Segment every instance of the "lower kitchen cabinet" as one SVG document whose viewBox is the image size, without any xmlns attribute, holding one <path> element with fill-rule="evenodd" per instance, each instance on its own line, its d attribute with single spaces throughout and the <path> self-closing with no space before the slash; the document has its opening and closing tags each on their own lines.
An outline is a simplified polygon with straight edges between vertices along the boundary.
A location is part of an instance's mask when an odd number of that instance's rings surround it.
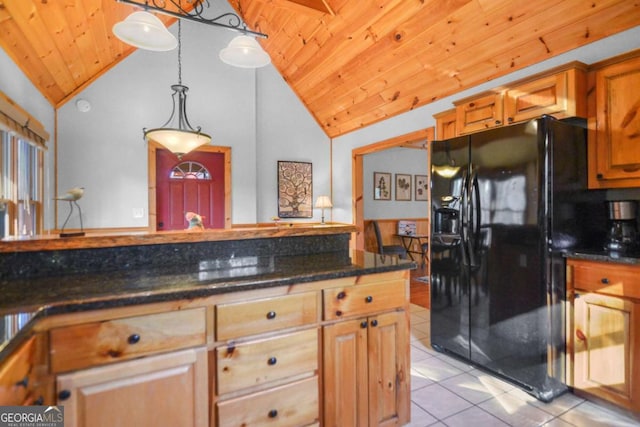
<svg viewBox="0 0 640 427">
<path fill-rule="evenodd" d="M 403 425 L 409 421 L 410 409 L 408 314 L 403 310 L 343 321 L 324 327 L 324 426 L 331 427 Z"/>
<path fill-rule="evenodd" d="M 634 350 L 638 325 L 639 304 L 627 299 L 602 295 L 594 293 L 584 293 L 576 292 L 574 303 L 574 387 L 611 401 L 628 409 L 638 402 L 638 385 L 633 382 L 633 365 L 639 356 Z"/>
<path fill-rule="evenodd" d="M 42 375 L 46 368 L 45 358 L 42 354 L 43 345 L 43 336 L 34 334 L 10 355 L 4 365 L 0 366 L 0 406 L 29 405 L 35 404 L 39 405 L 43 404 L 47 396 L 51 394 L 51 388 L 47 382 L 47 377 Z"/>
<path fill-rule="evenodd" d="M 73 427 L 154 426 L 164 426 L 168 427 L 183 426 L 203 427 L 208 426 L 208 398 L 207 353 L 206 348 L 194 348 L 79 371 L 57 376 L 58 405 L 64 405 L 65 427 Z"/>
<path fill-rule="evenodd" d="M 0 367 L 0 404 L 64 405 L 65 427 L 153 426 L 157 427 L 298 426 L 398 426 L 408 423 L 410 416 L 409 333 L 409 270 L 404 270 L 220 294 L 197 299 L 127 306 L 44 317 L 34 328 L 36 335 L 20 344 Z"/>
<path fill-rule="evenodd" d="M 570 382 L 577 394 L 591 395 L 608 401 L 627 410 L 640 411 L 640 367 L 637 362 L 640 358 L 640 266 L 568 259 L 567 263 L 568 267 L 568 290 L 572 300 L 573 314 L 569 321 L 572 326 L 568 342 L 573 368 L 570 374 Z"/>
</svg>

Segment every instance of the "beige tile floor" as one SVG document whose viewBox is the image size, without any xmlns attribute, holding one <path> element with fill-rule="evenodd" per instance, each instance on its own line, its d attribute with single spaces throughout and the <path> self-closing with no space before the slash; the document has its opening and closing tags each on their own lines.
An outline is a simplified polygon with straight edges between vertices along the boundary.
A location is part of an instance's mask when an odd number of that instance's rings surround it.
<svg viewBox="0 0 640 427">
<path fill-rule="evenodd" d="M 601 426 L 640 426 L 640 420 L 632 419 L 569 393 L 565 393 L 547 404 L 541 402 L 515 387 L 457 360 L 432 350 L 429 344 L 430 317 L 428 310 L 416 305 L 411 305 L 411 376 L 412 401 L 410 426 L 420 427 L 433 426 L 467 427 L 500 426 L 546 426 L 553 427 L 576 426 L 582 427 Z"/>
</svg>

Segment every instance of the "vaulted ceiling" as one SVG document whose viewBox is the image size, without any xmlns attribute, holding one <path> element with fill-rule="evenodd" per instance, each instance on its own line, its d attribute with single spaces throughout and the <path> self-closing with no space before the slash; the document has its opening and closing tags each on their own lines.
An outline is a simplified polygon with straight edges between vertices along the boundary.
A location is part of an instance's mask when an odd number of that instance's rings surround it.
<svg viewBox="0 0 640 427">
<path fill-rule="evenodd" d="M 251 29 L 267 33 L 269 37 L 260 41 L 280 73 L 329 136 L 335 137 L 426 104 L 438 99 L 627 29 L 640 25 L 640 0 L 228 0 Z M 0 0 L 0 45 L 48 100 L 55 106 L 61 105 L 135 49 L 119 41 L 111 32 L 112 25 L 128 16 L 135 9 L 112 0 Z M 173 18 L 158 16 L 166 23 Z"/>
</svg>

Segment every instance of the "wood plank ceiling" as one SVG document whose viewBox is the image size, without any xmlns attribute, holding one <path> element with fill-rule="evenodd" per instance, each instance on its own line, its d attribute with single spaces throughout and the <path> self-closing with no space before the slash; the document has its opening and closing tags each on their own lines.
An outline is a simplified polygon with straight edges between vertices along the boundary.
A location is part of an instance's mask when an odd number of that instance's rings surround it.
<svg viewBox="0 0 640 427">
<path fill-rule="evenodd" d="M 260 42 L 271 57 L 274 65 L 329 136 L 335 137 L 413 109 L 481 83 L 640 24 L 640 0 L 269 0 L 229 0 L 251 29 L 267 33 L 269 38 Z M 0 45 L 49 101 L 57 108 L 134 50 L 120 41 L 110 32 L 113 24 L 124 19 L 134 8 L 112 0 L 0 0 Z M 166 23 L 170 18 L 159 16 Z"/>
</svg>

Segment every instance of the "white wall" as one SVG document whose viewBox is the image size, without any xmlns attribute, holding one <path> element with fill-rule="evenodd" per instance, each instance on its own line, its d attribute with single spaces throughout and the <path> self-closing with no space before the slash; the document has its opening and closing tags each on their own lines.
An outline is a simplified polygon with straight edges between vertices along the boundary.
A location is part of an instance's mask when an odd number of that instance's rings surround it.
<svg viewBox="0 0 640 427">
<path fill-rule="evenodd" d="M 478 86 L 432 103 L 409 112 L 333 139 L 334 221 L 351 223 L 353 221 L 351 205 L 351 153 L 353 149 L 417 130 L 435 126 L 434 114 L 449 109 L 453 107 L 453 101 L 514 81 L 575 60 L 590 64 L 636 49 L 640 48 L 640 26 L 582 47 Z"/>
<path fill-rule="evenodd" d="M 369 154 L 363 157 L 363 179 L 364 219 L 381 219 L 424 218 L 428 216 L 429 208 L 428 201 L 415 201 L 415 175 L 427 175 L 428 161 L 426 150 L 421 150 L 405 148 L 393 148 L 387 150 Z M 373 178 L 374 172 L 383 172 L 390 173 L 392 185 L 391 200 L 373 200 L 374 187 Z M 411 201 L 396 201 L 395 186 L 395 174 L 406 174 L 411 176 Z"/>
<path fill-rule="evenodd" d="M 258 180 L 257 184 L 258 222 L 269 222 L 273 216 L 277 215 L 277 160 L 312 162 L 313 182 L 312 194 L 314 201 L 321 195 L 330 195 L 330 140 L 274 67 L 268 67 L 259 71 L 257 75 L 258 84 L 257 113 L 258 124 L 257 145 L 257 164 Z M 301 220 L 319 222 L 321 219 L 321 209 L 313 209 L 314 218 Z M 325 210 L 325 220 L 330 221 L 331 211 Z"/>
</svg>

